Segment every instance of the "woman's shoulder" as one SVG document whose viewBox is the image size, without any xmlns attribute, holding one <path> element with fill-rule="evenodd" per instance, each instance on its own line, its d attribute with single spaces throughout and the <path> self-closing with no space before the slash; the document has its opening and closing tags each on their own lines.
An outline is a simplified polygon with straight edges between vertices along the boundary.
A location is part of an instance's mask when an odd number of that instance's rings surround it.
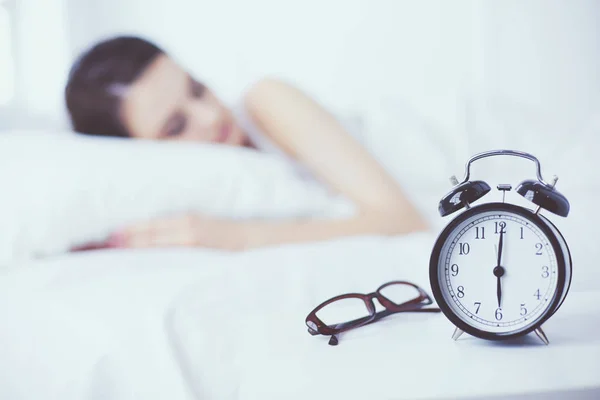
<svg viewBox="0 0 600 400">
<path fill-rule="evenodd" d="M 262 104 L 262 98 L 267 88 L 271 83 L 272 79 L 266 78 L 254 81 L 243 89 L 240 94 L 231 106 L 232 113 L 237 122 L 247 135 L 254 146 L 260 150 L 270 152 L 281 153 L 281 150 L 272 142 L 267 133 L 261 126 L 261 122 L 257 116 L 257 110 L 268 113 L 268 107 Z"/>
<path fill-rule="evenodd" d="M 267 75 L 259 78 L 250 82 L 246 87 L 246 91 L 250 96 L 263 93 L 269 91 L 294 88 L 294 86 L 291 82 L 281 77 Z"/>
<path fill-rule="evenodd" d="M 232 107 L 234 112 L 240 121 L 254 130 L 259 129 L 259 126 L 263 125 L 265 118 L 273 118 L 272 106 L 286 97 L 291 95 L 291 91 L 295 90 L 292 84 L 279 77 L 266 76 L 251 82 L 242 89 L 238 98 Z"/>
<path fill-rule="evenodd" d="M 292 96 L 299 89 L 290 82 L 282 78 L 271 76 L 266 76 L 258 79 L 246 86 L 242 93 L 241 99 L 244 106 L 250 113 L 259 113 L 266 108 L 264 107 L 273 102 L 280 100 L 284 97 Z"/>
<path fill-rule="evenodd" d="M 282 148 L 276 142 L 263 127 L 265 124 L 265 118 L 278 118 L 273 111 L 272 104 L 288 94 L 282 93 L 285 91 L 293 90 L 293 86 L 281 79 L 269 77 L 265 77 L 252 83 L 242 94 L 238 99 L 233 108 L 233 114 L 241 128 L 243 129 L 254 147 L 261 151 L 281 156 L 290 162 L 296 165 L 301 176 L 309 176 L 304 167 L 301 167 L 295 159 Z"/>
</svg>

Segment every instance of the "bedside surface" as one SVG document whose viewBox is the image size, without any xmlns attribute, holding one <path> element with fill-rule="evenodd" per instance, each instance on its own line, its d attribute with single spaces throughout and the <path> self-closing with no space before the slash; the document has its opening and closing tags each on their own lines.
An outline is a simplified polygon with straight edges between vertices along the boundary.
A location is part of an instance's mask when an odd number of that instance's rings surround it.
<svg viewBox="0 0 600 400">
<path fill-rule="evenodd" d="M 442 314 L 399 314 L 342 335 L 338 346 L 329 346 L 327 337 L 309 335 L 303 327 L 299 313 L 281 313 L 277 310 L 250 311 L 244 318 L 237 317 L 221 325 L 219 338 L 207 332 L 189 340 L 189 348 L 211 345 L 235 348 L 232 365 L 220 364 L 220 373 L 229 372 L 238 384 L 235 390 L 240 399 L 308 399 L 434 399 L 541 398 L 554 399 L 570 393 L 569 398 L 600 398 L 600 292 L 571 292 L 559 310 L 543 327 L 550 343 L 547 347 L 532 333 L 522 338 L 501 342 L 486 341 L 464 334 L 456 341 L 451 339 L 454 328 Z M 235 337 L 223 332 L 225 326 L 235 331 Z M 192 321 L 182 316 L 179 327 L 186 329 L 184 320 Z M 279 328 L 273 329 L 272 319 L 277 319 Z M 224 309 L 213 312 L 222 316 L 228 311 Z"/>
</svg>

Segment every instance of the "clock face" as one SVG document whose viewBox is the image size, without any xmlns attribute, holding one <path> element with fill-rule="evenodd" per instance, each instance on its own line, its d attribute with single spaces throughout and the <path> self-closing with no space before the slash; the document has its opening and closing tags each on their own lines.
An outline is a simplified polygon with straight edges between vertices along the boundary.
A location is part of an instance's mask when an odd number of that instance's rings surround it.
<svg viewBox="0 0 600 400">
<path fill-rule="evenodd" d="M 532 327 L 552 310 L 560 296 L 562 281 L 564 281 L 556 253 L 556 240 L 551 231 L 541 219 L 528 210 L 504 203 L 495 203 L 473 208 L 458 217 L 447 227 L 438 240 L 431 262 L 433 284 L 438 303 L 457 325 L 465 331 L 479 331 L 492 336 L 513 335 Z"/>
</svg>

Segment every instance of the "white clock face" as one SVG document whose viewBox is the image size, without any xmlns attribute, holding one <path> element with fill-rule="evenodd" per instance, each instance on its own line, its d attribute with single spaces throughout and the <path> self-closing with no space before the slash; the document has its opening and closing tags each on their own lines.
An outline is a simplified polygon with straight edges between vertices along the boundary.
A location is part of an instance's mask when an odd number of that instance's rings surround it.
<svg viewBox="0 0 600 400">
<path fill-rule="evenodd" d="M 471 216 L 455 227 L 450 233 L 441 249 L 437 271 L 441 293 L 452 312 L 467 324 L 483 331 L 501 334 L 515 333 L 529 327 L 551 307 L 557 288 L 558 275 L 556 254 L 548 238 L 539 227 L 520 214 L 503 211 L 485 211 Z M 497 255 L 501 251 L 499 264 Z"/>
</svg>

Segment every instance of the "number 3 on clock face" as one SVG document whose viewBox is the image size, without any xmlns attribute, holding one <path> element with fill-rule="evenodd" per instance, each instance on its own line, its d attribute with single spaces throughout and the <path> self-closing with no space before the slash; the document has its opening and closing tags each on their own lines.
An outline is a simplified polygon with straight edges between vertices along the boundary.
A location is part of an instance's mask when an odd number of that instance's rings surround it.
<svg viewBox="0 0 600 400">
<path fill-rule="evenodd" d="M 561 241 L 562 236 L 547 219 L 524 208 L 504 203 L 491 203 L 469 209 L 452 221 L 439 236 L 431 256 L 430 271 L 433 292 L 440 307 L 453 323 L 462 330 L 479 337 L 490 339 L 498 339 L 528 333 L 544 322 L 558 307 L 564 296 L 566 262 Z"/>
</svg>

